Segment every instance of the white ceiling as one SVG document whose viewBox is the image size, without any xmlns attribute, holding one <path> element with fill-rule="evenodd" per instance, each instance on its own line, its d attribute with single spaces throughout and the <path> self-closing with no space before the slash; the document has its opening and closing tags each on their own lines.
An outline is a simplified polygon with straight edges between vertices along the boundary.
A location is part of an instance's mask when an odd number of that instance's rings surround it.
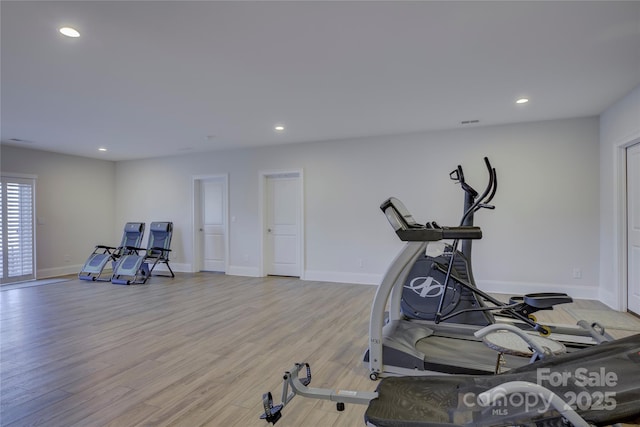
<svg viewBox="0 0 640 427">
<path fill-rule="evenodd" d="M 293 2 L 193 1 L 1 1 L 1 141 L 31 148 L 115 160 L 182 154 L 190 152 L 458 128 L 464 120 L 480 120 L 480 125 L 488 125 L 597 115 L 640 83 L 640 2 L 503 2 L 303 1 Z M 56 31 L 63 25 L 73 26 L 82 33 L 79 39 L 66 38 Z M 514 105 L 520 95 L 532 99 L 528 105 Z M 287 127 L 280 135 L 272 128 L 279 123 Z"/>
</svg>

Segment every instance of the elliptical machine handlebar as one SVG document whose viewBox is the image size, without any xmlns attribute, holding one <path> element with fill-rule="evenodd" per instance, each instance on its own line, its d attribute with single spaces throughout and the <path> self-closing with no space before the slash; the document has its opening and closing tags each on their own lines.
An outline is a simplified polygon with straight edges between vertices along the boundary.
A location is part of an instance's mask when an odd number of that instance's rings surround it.
<svg viewBox="0 0 640 427">
<path fill-rule="evenodd" d="M 491 209 L 495 209 L 495 206 L 489 204 L 495 195 L 497 190 L 497 176 L 495 168 L 493 168 L 488 158 L 484 156 L 484 162 L 489 175 L 489 181 L 483 193 L 478 197 L 477 191 L 471 187 L 465 182 L 462 167 L 458 165 L 457 170 L 452 172 L 449 177 L 458 175 L 459 181 L 463 189 L 468 195 L 465 199 L 465 211 L 460 222 L 460 225 L 468 225 L 469 217 L 481 208 Z"/>
<path fill-rule="evenodd" d="M 491 193 L 488 198 L 483 201 L 482 203 L 487 204 L 492 200 L 496 193 L 498 184 L 497 181 L 497 176 L 495 168 L 492 167 L 487 157 L 484 158 L 488 171 L 489 169 L 490 173 L 493 177 L 493 186 L 491 192 Z"/>
<path fill-rule="evenodd" d="M 478 208 L 495 209 L 495 205 L 491 205 L 488 203 L 492 200 L 496 193 L 498 184 L 497 181 L 497 176 L 495 168 L 491 167 L 489 160 L 485 156 L 485 163 L 490 171 L 490 173 L 493 177 L 493 183 L 491 191 L 487 198 L 484 199 L 478 206 Z"/>
<path fill-rule="evenodd" d="M 465 181 L 463 170 L 460 164 L 457 168 L 450 173 L 450 179 L 451 179 L 461 184 L 461 186 L 465 192 L 469 194 L 474 200 L 478 195 L 479 193 Z"/>
</svg>

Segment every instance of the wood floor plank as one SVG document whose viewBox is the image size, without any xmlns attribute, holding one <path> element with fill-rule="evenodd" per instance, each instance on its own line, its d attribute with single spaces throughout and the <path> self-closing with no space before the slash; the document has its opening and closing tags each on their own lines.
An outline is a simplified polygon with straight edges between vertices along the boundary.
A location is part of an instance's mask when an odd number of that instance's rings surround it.
<svg viewBox="0 0 640 427">
<path fill-rule="evenodd" d="M 5 424 L 9 427 L 27 426 L 53 426 L 70 425 L 78 423 L 92 414 L 101 408 L 109 405 L 132 391 L 125 387 L 118 386 L 112 389 L 104 388 L 92 394 L 83 394 L 81 393 L 71 394 L 67 397 L 53 404 L 33 412 L 13 423 Z"/>
<path fill-rule="evenodd" d="M 372 286 L 315 282 L 282 277 L 250 278 L 207 273 L 189 274 L 181 273 L 174 279 L 152 277 L 148 285 L 122 286 L 73 280 L 47 285 L 0 291 L 0 378 L 1 400 L 0 425 L 9 427 L 28 426 L 66 427 L 73 426 L 203 426 L 238 427 L 267 426 L 258 417 L 262 410 L 261 394 L 271 390 L 279 402 L 282 373 L 296 362 L 309 362 L 313 367 L 314 386 L 373 391 L 377 383 L 370 381 L 362 357 L 368 341 L 369 310 L 377 287 Z M 363 425 L 364 406 L 348 405 L 344 412 L 337 413 L 334 403 L 298 398 L 286 409 L 278 427 L 299 426 L 340 427 Z M 549 316 L 550 321 L 573 323 L 569 314 L 559 309 L 537 317 Z M 578 301 L 582 308 L 602 308 L 602 303 Z"/>
<path fill-rule="evenodd" d="M 70 395 L 62 390 L 54 390 L 43 394 L 39 394 L 30 399 L 22 401 L 20 404 L 3 407 L 2 410 L 1 419 L 3 424 L 9 424 L 18 421 L 32 413 L 41 409 L 46 408 L 54 403 L 64 399 Z"/>
</svg>

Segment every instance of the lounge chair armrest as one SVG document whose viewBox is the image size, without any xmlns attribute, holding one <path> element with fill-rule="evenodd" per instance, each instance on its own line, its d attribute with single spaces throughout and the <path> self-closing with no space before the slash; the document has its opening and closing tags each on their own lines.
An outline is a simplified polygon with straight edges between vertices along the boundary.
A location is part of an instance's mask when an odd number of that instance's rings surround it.
<svg viewBox="0 0 640 427">
<path fill-rule="evenodd" d="M 162 258 L 167 257 L 169 252 L 171 252 L 171 249 L 167 249 L 160 247 L 151 247 L 146 250 L 146 256 L 149 258 L 154 259 L 158 258 L 158 259 Z"/>
<path fill-rule="evenodd" d="M 96 245 L 95 248 L 98 249 L 105 249 L 114 250 L 118 248 L 114 247 L 103 245 Z"/>
<path fill-rule="evenodd" d="M 132 253 L 130 252 L 135 252 L 136 254 L 140 251 L 145 251 L 145 248 L 143 248 L 132 246 L 126 246 L 118 248 L 119 251 L 124 251 L 126 255 L 126 252 Z"/>
</svg>

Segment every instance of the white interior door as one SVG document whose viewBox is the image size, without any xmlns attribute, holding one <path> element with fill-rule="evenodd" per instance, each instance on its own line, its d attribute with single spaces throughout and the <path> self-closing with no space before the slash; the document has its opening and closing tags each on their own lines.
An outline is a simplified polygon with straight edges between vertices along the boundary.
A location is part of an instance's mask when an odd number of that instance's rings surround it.
<svg viewBox="0 0 640 427">
<path fill-rule="evenodd" d="M 627 228 L 628 238 L 628 274 L 627 278 L 628 288 L 628 310 L 640 315 L 640 143 L 627 148 L 627 211 L 628 224 Z"/>
<path fill-rule="evenodd" d="M 284 174 L 275 176 L 268 176 L 266 186 L 266 217 L 265 264 L 266 274 L 271 275 L 291 276 L 300 277 L 300 271 L 300 202 L 300 178 L 298 174 Z"/>
<path fill-rule="evenodd" d="M 226 250 L 225 246 L 226 214 L 226 187 L 224 179 L 219 179 L 210 179 L 202 180 L 201 183 L 202 229 L 202 270 L 207 271 L 225 272 Z"/>
</svg>

